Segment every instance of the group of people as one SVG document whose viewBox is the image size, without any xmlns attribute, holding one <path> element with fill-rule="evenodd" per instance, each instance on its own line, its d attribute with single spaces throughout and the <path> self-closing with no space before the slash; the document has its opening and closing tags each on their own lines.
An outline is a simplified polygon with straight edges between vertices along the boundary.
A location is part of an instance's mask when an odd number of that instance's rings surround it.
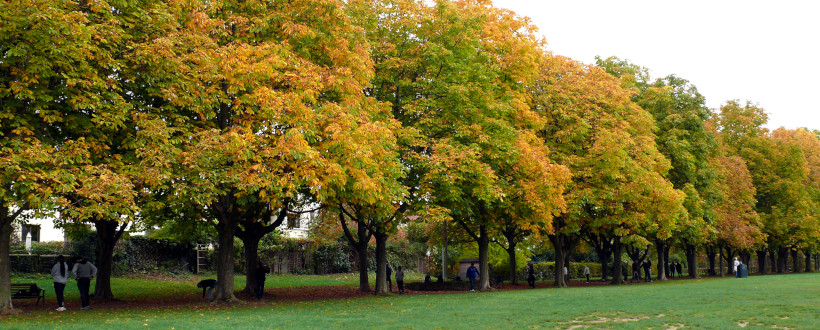
<svg viewBox="0 0 820 330">
<path fill-rule="evenodd" d="M 668 270 L 668 274 L 672 277 L 674 278 L 676 273 L 677 273 L 677 277 L 682 277 L 682 265 L 678 262 L 676 261 L 671 263 Z"/>
<path fill-rule="evenodd" d="M 633 270 L 632 278 L 630 281 L 630 283 L 641 280 L 641 276 L 640 271 L 642 267 L 645 275 L 644 282 L 652 282 L 651 275 L 651 266 L 652 264 L 651 259 L 648 259 L 643 262 L 634 261 L 632 265 L 632 272 Z"/>
<path fill-rule="evenodd" d="M 51 274 L 53 278 L 56 298 L 58 305 L 57 311 L 65 311 L 64 300 L 64 289 L 70 277 L 76 280 L 81 300 L 82 310 L 86 310 L 90 308 L 90 282 L 97 276 L 97 268 L 83 257 L 77 257 L 70 272 L 68 270 L 68 265 L 65 261 L 65 256 L 59 255 L 56 262 L 51 269 Z"/>
</svg>

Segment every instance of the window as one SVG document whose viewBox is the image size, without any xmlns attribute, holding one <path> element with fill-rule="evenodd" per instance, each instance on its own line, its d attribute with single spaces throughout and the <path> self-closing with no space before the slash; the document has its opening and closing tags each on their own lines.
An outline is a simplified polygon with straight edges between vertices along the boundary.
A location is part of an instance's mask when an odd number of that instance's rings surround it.
<svg viewBox="0 0 820 330">
<path fill-rule="evenodd" d="M 31 233 L 31 241 L 34 242 L 39 242 L 40 240 L 40 226 L 38 225 L 22 225 L 21 228 L 21 242 L 25 242 L 27 234 Z"/>
<path fill-rule="evenodd" d="M 297 214 L 289 214 L 287 221 L 289 230 L 290 229 L 296 228 L 300 228 L 301 220 L 301 216 Z"/>
</svg>

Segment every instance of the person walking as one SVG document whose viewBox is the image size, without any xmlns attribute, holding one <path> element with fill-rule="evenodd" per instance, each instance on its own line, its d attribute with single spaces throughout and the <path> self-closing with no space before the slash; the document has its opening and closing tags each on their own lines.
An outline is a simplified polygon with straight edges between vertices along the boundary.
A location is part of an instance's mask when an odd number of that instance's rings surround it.
<svg viewBox="0 0 820 330">
<path fill-rule="evenodd" d="M 97 275 L 97 268 L 83 257 L 78 257 L 72 269 L 72 276 L 76 279 L 82 305 L 81 310 L 86 310 L 90 308 L 90 298 L 89 293 L 91 280 Z"/>
<path fill-rule="evenodd" d="M 651 268 L 652 262 L 651 264 L 651 259 L 647 258 L 647 259 L 643 264 L 644 271 L 645 275 L 645 282 L 652 282 L 651 275 Z"/>
<path fill-rule="evenodd" d="M 51 269 L 51 274 L 53 278 L 54 282 L 55 293 L 58 305 L 57 311 L 65 311 L 66 309 L 64 306 L 64 291 L 68 278 L 68 266 L 63 255 L 59 255 L 56 262 Z"/>
<path fill-rule="evenodd" d="M 569 267 L 565 266 L 563 268 L 563 281 L 565 286 L 568 286 L 568 282 L 569 278 L 568 273 L 568 268 Z"/>
<path fill-rule="evenodd" d="M 527 267 L 527 281 L 528 283 L 530 288 L 535 288 L 534 266 L 532 262 L 528 262 Z"/>
<path fill-rule="evenodd" d="M 262 300 L 264 294 L 264 290 L 266 278 L 266 274 L 270 273 L 270 268 L 262 263 L 260 260 L 257 264 L 258 264 L 254 274 L 254 278 L 256 282 L 255 294 L 256 300 Z"/>
<path fill-rule="evenodd" d="M 677 262 L 675 266 L 676 270 L 676 271 L 678 274 L 678 278 L 682 277 L 682 266 L 680 262 Z"/>
<path fill-rule="evenodd" d="M 475 268 L 474 263 L 471 263 L 469 268 L 467 269 L 466 276 L 469 279 L 470 283 L 470 290 L 471 292 L 475 291 L 475 285 L 476 277 L 480 275 L 480 273 L 476 267 Z"/>
<path fill-rule="evenodd" d="M 395 276 L 398 292 L 400 294 L 404 294 L 404 273 L 401 266 L 398 266 L 397 269 Z"/>
<path fill-rule="evenodd" d="M 590 270 L 588 266 L 586 264 L 584 268 L 583 274 L 586 278 L 586 282 L 589 283 L 590 281 Z"/>
<path fill-rule="evenodd" d="M 386 280 L 388 284 L 389 290 L 389 292 L 392 292 L 392 282 L 391 278 L 392 274 L 392 269 L 389 264 L 387 264 L 386 269 Z"/>
<path fill-rule="evenodd" d="M 740 278 L 738 271 L 738 267 L 741 263 L 738 258 L 739 257 L 734 257 L 733 267 L 733 271 L 735 275 L 736 278 Z"/>
</svg>

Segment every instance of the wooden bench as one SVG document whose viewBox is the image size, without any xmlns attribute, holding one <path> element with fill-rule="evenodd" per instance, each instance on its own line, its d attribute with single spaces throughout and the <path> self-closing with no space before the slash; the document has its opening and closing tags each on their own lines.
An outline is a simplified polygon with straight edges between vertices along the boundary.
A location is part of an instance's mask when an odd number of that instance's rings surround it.
<svg viewBox="0 0 820 330">
<path fill-rule="evenodd" d="M 38 304 L 42 298 L 43 303 L 45 303 L 45 290 L 40 288 L 34 283 L 20 283 L 16 284 L 11 284 L 11 299 L 17 299 L 36 298 Z"/>
</svg>

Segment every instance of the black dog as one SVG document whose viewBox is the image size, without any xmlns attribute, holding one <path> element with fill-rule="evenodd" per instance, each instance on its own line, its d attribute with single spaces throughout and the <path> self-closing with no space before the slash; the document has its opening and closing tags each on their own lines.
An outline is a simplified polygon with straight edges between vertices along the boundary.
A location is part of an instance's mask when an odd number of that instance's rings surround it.
<svg viewBox="0 0 820 330">
<path fill-rule="evenodd" d="M 202 288 L 202 298 L 204 299 L 208 288 L 214 288 L 216 284 L 217 281 L 214 279 L 207 279 L 200 281 L 197 285 L 198 288 Z"/>
</svg>

